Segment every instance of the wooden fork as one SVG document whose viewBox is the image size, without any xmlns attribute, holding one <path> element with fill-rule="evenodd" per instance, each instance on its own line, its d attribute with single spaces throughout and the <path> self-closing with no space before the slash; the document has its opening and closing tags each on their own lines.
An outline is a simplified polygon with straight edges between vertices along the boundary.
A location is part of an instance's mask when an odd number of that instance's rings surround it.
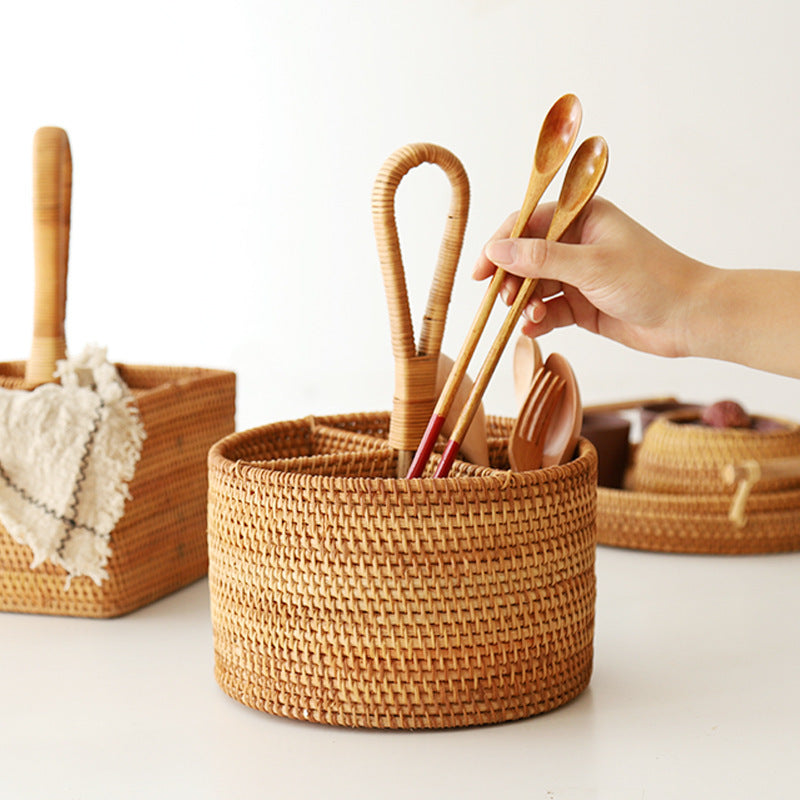
<svg viewBox="0 0 800 800">
<path fill-rule="evenodd" d="M 528 394 L 522 406 L 509 439 L 508 451 L 511 468 L 515 471 L 524 471 L 538 469 L 542 466 L 543 455 L 546 438 L 554 413 L 558 407 L 565 392 L 566 382 L 564 378 L 541 366 L 535 374 Z"/>
</svg>

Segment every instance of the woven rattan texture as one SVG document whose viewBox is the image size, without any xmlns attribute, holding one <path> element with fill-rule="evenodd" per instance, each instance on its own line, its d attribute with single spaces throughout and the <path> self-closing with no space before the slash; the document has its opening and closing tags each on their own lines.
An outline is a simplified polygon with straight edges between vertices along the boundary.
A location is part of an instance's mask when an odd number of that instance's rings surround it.
<svg viewBox="0 0 800 800">
<path fill-rule="evenodd" d="M 235 434 L 216 444 L 209 456 L 209 572 L 217 681 L 229 695 L 248 706 L 283 716 L 345 726 L 414 729 L 473 725 L 521 718 L 559 707 L 587 687 L 592 669 L 595 579 L 596 452 L 583 441 L 577 458 L 568 465 L 522 474 L 457 463 L 449 479 L 394 480 L 396 456 L 386 441 L 389 414 L 300 419 Z M 507 437 L 511 422 L 494 419 L 493 430 Z"/>
<path fill-rule="evenodd" d="M 694 412 L 679 412 L 658 418 L 648 427 L 638 451 L 634 476 L 634 488 L 640 492 L 703 494 L 728 494 L 731 490 L 722 479 L 722 468 L 729 464 L 752 460 L 762 462 L 771 459 L 800 455 L 800 425 L 786 422 L 784 428 L 768 432 L 748 429 L 716 429 L 690 423 L 697 418 Z M 800 478 L 761 481 L 752 488 L 754 492 L 774 492 L 789 489 L 800 489 Z"/>
<path fill-rule="evenodd" d="M 207 452 L 214 443 L 234 430 L 235 374 L 205 369 L 117 365 L 122 377 L 132 389 L 147 435 L 136 473 L 128 488 L 132 498 L 111 537 L 112 555 L 108 564 L 109 577 L 99 587 L 87 577 L 74 578 L 69 589 L 65 589 L 65 570 L 49 563 L 30 569 L 31 553 L 27 547 L 17 544 L 0 525 L 0 610 L 91 617 L 112 617 L 129 612 L 201 578 L 207 571 L 206 505 L 207 493 Z M 22 388 L 19 379 L 24 373 L 23 362 L 0 363 L 0 388 Z"/>
</svg>

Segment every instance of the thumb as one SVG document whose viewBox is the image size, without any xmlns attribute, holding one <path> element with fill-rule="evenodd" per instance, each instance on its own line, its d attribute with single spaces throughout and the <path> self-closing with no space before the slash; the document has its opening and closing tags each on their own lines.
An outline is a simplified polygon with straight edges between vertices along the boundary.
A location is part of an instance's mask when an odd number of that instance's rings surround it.
<svg viewBox="0 0 800 800">
<path fill-rule="evenodd" d="M 519 239 L 499 239 L 489 242 L 485 249 L 485 256 L 493 263 L 510 273 L 526 278 L 542 278 L 555 280 L 575 285 L 585 273 L 590 264 L 595 261 L 589 245 L 567 244 L 540 238 L 521 238 Z"/>
</svg>

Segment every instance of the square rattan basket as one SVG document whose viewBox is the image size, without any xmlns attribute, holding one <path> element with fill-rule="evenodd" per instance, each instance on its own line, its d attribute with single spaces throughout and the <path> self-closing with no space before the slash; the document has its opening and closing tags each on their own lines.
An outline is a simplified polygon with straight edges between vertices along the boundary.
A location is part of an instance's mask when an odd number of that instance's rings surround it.
<svg viewBox="0 0 800 800">
<path fill-rule="evenodd" d="M 129 495 L 120 518 L 110 533 L 110 557 L 106 566 L 107 576 L 96 583 L 84 573 L 70 578 L 62 565 L 46 561 L 33 568 L 33 550 L 17 541 L 0 524 L 0 610 L 94 617 L 111 617 L 130 612 L 202 577 L 207 572 L 206 510 L 207 488 L 206 456 L 212 444 L 235 430 L 235 374 L 225 371 L 185 367 L 118 365 L 117 371 L 132 395 L 146 438 L 127 490 Z M 71 212 L 72 157 L 66 132 L 59 128 L 41 128 L 34 137 L 34 174 L 35 292 L 33 338 L 29 361 L 0 363 L 0 390 L 30 390 L 55 381 L 56 366 L 67 354 L 65 331 L 67 269 Z M 77 510 L 72 517 L 58 522 L 75 525 Z M 66 435 L 79 437 L 81 432 L 68 429 Z M 59 417 L 71 425 L 69 413 Z M 31 495 L 25 502 L 40 505 Z M 42 506 L 46 513 L 56 516 L 52 509 Z M 53 478 L 43 470 L 45 481 Z"/>
<path fill-rule="evenodd" d="M 230 372 L 199 368 L 117 365 L 120 374 L 131 390 L 147 435 L 134 478 L 128 487 L 131 497 L 111 536 L 112 555 L 108 563 L 108 578 L 98 585 L 86 576 L 73 578 L 67 590 L 65 569 L 48 562 L 31 569 L 31 549 L 14 541 L 0 524 L 0 610 L 93 617 L 112 617 L 127 613 L 158 599 L 204 576 L 207 570 L 206 511 L 207 483 L 206 457 L 212 444 L 234 430 L 235 398 L 235 375 Z M 24 362 L 0 363 L 0 388 L 16 389 L 23 388 Z"/>
</svg>

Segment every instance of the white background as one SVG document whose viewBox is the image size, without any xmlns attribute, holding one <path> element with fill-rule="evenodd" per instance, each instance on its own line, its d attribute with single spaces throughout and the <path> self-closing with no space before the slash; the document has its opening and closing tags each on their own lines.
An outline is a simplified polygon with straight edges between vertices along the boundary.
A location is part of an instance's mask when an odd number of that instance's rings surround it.
<svg viewBox="0 0 800 800">
<path fill-rule="evenodd" d="M 443 348 L 455 356 L 484 290 L 468 276 L 480 248 L 502 219 L 520 204 L 542 118 L 557 96 L 574 91 L 585 107 L 581 137 L 599 133 L 609 141 L 611 161 L 601 192 L 675 247 L 718 266 L 798 268 L 794 219 L 800 175 L 799 52 L 794 39 L 799 15 L 791 0 L 730 3 L 683 0 L 667 3 L 503 0 L 310 0 L 306 2 L 141 0 L 135 4 L 31 1 L 4 5 L 0 27 L 0 261 L 3 265 L 0 359 L 24 358 L 28 354 L 32 310 L 31 140 L 38 125 L 62 125 L 70 134 L 74 163 L 73 224 L 67 340 L 73 351 L 92 341 L 108 346 L 111 359 L 132 363 L 204 365 L 234 369 L 239 375 L 239 427 L 313 414 L 390 408 L 393 384 L 388 319 L 372 230 L 370 198 L 374 178 L 386 156 L 409 141 L 434 141 L 460 157 L 471 179 L 472 209 Z M 573 362 L 586 402 L 666 393 L 692 401 L 736 397 L 752 410 L 799 418 L 797 383 L 730 364 L 647 356 L 575 329 L 543 338 L 544 351 L 559 350 Z M 398 213 L 415 325 L 419 323 L 444 221 L 450 187 L 438 169 L 426 166 L 411 173 L 398 192 Z M 509 357 L 504 359 L 486 397 L 488 412 L 513 413 Z M 556 196 L 560 175 L 547 197 Z"/>
<path fill-rule="evenodd" d="M 484 291 L 468 275 L 482 244 L 522 198 L 542 117 L 557 96 L 574 91 L 585 107 L 582 135 L 605 135 L 612 155 L 602 193 L 675 247 L 718 266 L 796 268 L 796 187 L 800 181 L 799 6 L 792 0 L 750 2 L 531 0 L 221 0 L 110 2 L 4 2 L 0 15 L 0 257 L 2 268 L 0 359 L 25 358 L 30 344 L 32 304 L 31 141 L 37 126 L 60 125 L 70 134 L 75 168 L 67 334 L 72 350 L 97 341 L 119 362 L 219 366 L 239 374 L 239 428 L 311 414 L 390 408 L 393 381 L 389 328 L 370 216 L 371 185 L 385 157 L 405 143 L 428 140 L 449 148 L 465 163 L 474 200 L 443 349 L 454 355 Z M 110 623 L 3 615 L 0 708 L 0 763 L 8 797 L 89 797 L 153 797 L 449 797 L 523 796 L 558 799 L 788 796 L 797 788 L 797 555 L 742 559 L 683 558 L 602 549 L 599 555 L 596 672 L 588 692 L 561 711 L 521 723 L 453 733 L 369 734 L 294 723 L 247 711 L 214 686 L 205 582 L 125 619 Z M 735 396 L 753 410 L 800 419 L 797 382 L 717 361 L 659 359 L 574 330 L 553 333 L 541 343 L 572 360 L 586 402 L 663 394 L 699 401 Z M 400 186 L 398 210 L 415 319 L 420 319 L 449 197 L 445 178 L 434 169 L 419 169 Z M 510 365 L 505 358 L 486 398 L 490 413 L 513 412 Z"/>
</svg>

